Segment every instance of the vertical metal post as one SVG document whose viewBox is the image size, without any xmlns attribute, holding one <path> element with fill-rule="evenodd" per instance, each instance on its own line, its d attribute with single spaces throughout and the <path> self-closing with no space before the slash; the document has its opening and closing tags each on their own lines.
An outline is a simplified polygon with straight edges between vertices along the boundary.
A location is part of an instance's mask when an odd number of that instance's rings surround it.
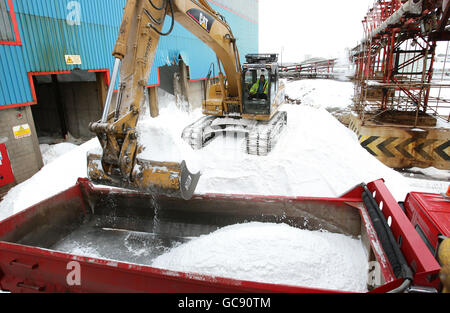
<svg viewBox="0 0 450 313">
<path fill-rule="evenodd" d="M 441 78 L 440 84 L 442 85 L 444 80 L 444 75 L 446 67 L 448 54 L 449 48 L 449 44 L 450 42 L 448 40 L 447 45 L 446 52 L 443 66 Z M 436 108 L 436 112 L 438 111 L 439 103 L 440 103 L 440 99 L 442 88 L 442 86 L 440 86 L 438 95 L 437 99 Z"/>
<path fill-rule="evenodd" d="M 424 100 L 424 112 L 426 113 L 428 109 L 430 95 L 431 89 L 431 85 L 434 74 L 434 65 L 436 53 L 436 48 L 437 44 L 434 40 L 431 44 L 430 50 L 429 54 L 431 55 L 429 68 L 428 71 L 425 67 L 425 69 L 427 72 L 427 76 L 425 93 Z"/>
<path fill-rule="evenodd" d="M 414 127 L 417 127 L 418 125 L 418 121 L 420 109 L 422 105 L 422 98 L 424 89 L 425 75 L 426 68 L 427 64 L 427 61 L 429 50 L 428 46 L 427 46 L 424 57 L 423 66 L 423 70 L 421 80 L 421 87 L 418 96 L 418 100 L 416 104 L 416 112 L 415 116 Z"/>
<path fill-rule="evenodd" d="M 107 95 L 105 103 L 101 123 L 106 123 L 108 119 L 108 114 L 109 116 L 111 102 L 114 89 L 116 84 L 117 78 L 118 75 L 121 62 L 121 59 L 117 58 L 116 57 L 115 61 L 112 75 L 110 84 L 109 86 Z"/>
</svg>

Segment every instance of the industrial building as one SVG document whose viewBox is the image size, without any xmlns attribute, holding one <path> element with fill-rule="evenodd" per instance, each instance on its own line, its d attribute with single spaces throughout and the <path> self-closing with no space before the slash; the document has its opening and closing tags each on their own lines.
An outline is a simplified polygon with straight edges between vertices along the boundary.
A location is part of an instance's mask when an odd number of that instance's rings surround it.
<svg viewBox="0 0 450 313">
<path fill-rule="evenodd" d="M 100 118 L 112 70 L 114 60 L 111 54 L 117 37 L 126 0 L 42 0 L 38 1 L 24 0 L 0 0 L 0 167 L 10 166 L 10 170 L 3 168 L 1 172 L 10 174 L 0 177 L 0 194 L 16 183 L 24 181 L 40 170 L 43 165 L 39 144 L 47 137 L 64 139 L 69 136 L 86 141 L 94 136 L 88 129 L 88 124 Z M 177 88 L 174 84 L 174 75 L 178 74 L 191 92 L 183 91 L 192 107 L 201 105 L 203 82 L 208 74 L 217 75 L 218 68 L 216 55 L 208 47 L 177 23 L 170 36 L 161 38 L 147 86 L 154 95 L 160 87 L 173 95 Z M 258 52 L 258 0 L 209 0 L 210 5 L 223 15 L 232 28 L 237 41 L 242 63 L 246 54 Z M 165 28 L 170 26 L 170 17 L 167 17 Z"/>
</svg>

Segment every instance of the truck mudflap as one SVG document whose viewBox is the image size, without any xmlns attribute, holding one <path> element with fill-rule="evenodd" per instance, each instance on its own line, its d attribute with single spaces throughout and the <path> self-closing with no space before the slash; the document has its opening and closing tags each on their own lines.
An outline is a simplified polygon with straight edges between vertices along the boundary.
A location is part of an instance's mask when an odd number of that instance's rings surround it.
<svg viewBox="0 0 450 313">
<path fill-rule="evenodd" d="M 315 292 L 335 292 L 339 291 L 252 282 L 188 273 L 173 272 L 127 262 L 81 256 L 51 249 L 56 237 L 66 236 L 82 225 L 85 216 L 109 214 L 109 218 L 141 216 L 146 217 L 153 215 L 147 204 L 158 201 L 163 213 L 170 214 L 170 208 L 174 208 L 177 218 L 182 219 L 192 217 L 193 213 L 209 217 L 213 213 L 217 214 L 216 220 L 226 224 L 236 222 L 236 214 L 245 221 L 251 217 L 259 221 L 292 223 L 296 225 L 308 225 L 308 229 L 326 229 L 347 234 L 360 235 L 366 239 L 373 255 L 373 261 L 380 267 L 368 273 L 368 282 L 378 274 L 377 283 L 369 282 L 370 292 L 405 291 L 397 289 L 407 282 L 411 285 L 438 288 L 440 267 L 381 180 L 368 184 L 366 188 L 359 186 L 338 198 L 308 198 L 229 195 L 198 195 L 187 201 L 174 198 L 145 198 L 139 193 L 118 189 L 94 187 L 87 179 L 79 179 L 75 186 L 20 213 L 0 222 L 0 288 L 5 291 L 18 292 L 205 292 L 213 293 L 258 292 L 308 293 Z M 390 228 L 393 238 L 400 243 L 399 247 L 411 272 L 411 277 L 404 276 L 395 271 L 384 250 L 383 239 L 378 236 L 362 197 L 369 191 Z M 130 209 L 122 210 L 128 204 Z M 133 223 L 140 222 L 134 218 Z"/>
</svg>

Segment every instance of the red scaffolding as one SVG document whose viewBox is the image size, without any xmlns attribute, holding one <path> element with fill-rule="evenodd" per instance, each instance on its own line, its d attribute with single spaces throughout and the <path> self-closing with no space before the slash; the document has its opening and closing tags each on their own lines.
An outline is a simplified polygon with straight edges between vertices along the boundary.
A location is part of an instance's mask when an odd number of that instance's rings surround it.
<svg viewBox="0 0 450 313">
<path fill-rule="evenodd" d="M 355 108 L 363 121 L 381 116 L 386 112 L 411 112 L 413 126 L 418 126 L 420 116 L 429 115 L 450 121 L 450 100 L 446 97 L 450 88 L 450 84 L 444 81 L 445 63 L 440 81 L 433 78 L 435 63 L 437 42 L 450 40 L 449 33 L 446 29 L 450 13 L 449 8 L 450 0 L 376 0 L 363 20 L 364 37 L 361 43 L 353 49 L 352 55 L 356 68 Z"/>
</svg>

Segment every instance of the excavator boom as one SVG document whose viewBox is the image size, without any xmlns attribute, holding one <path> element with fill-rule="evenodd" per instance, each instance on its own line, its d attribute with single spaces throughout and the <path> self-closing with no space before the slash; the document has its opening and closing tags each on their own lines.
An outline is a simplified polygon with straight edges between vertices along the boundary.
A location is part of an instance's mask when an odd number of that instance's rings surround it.
<svg viewBox="0 0 450 313">
<path fill-rule="evenodd" d="M 99 122 L 91 124 L 90 129 L 96 133 L 103 149 L 102 155 L 92 153 L 88 157 L 88 176 L 92 181 L 104 184 L 141 190 L 147 190 L 188 199 L 193 195 L 200 176 L 189 172 L 184 161 L 179 163 L 165 162 L 165 160 L 143 160 L 138 157 L 145 147 L 140 146 L 136 127 L 140 113 L 145 102 L 145 90 L 161 36 L 167 36 L 172 32 L 176 21 L 211 48 L 217 56 L 219 68 L 219 82 L 210 89 L 210 96 L 203 105 L 203 113 L 220 118 L 229 116 L 240 118 L 245 116 L 243 104 L 242 71 L 235 37 L 224 17 L 212 9 L 207 0 L 127 0 L 118 37 L 114 49 L 115 64 L 102 118 Z M 284 115 L 277 116 L 276 123 L 270 122 L 267 127 L 270 136 L 256 136 L 257 145 L 267 147 L 263 152 L 257 154 L 264 154 L 270 150 L 275 141 L 273 138 L 279 131 L 285 123 Z M 114 109 L 111 104 L 114 87 L 119 77 L 119 89 Z M 163 28 L 167 15 L 171 18 L 169 30 L 164 34 Z M 192 142 L 192 135 L 188 128 L 182 136 Z M 276 112 L 270 112 L 262 119 L 269 122 Z M 250 135 L 248 147 L 253 145 Z M 204 142 L 203 134 L 199 141 Z"/>
<path fill-rule="evenodd" d="M 153 63 L 160 37 L 170 34 L 176 21 L 199 38 L 215 51 L 227 75 L 227 84 L 221 79 L 222 98 L 231 97 L 239 100 L 241 96 L 240 84 L 241 80 L 240 64 L 235 39 L 230 28 L 222 16 L 213 10 L 205 0 L 127 0 L 118 37 L 113 52 L 115 63 L 102 118 L 101 120 L 90 125 L 91 131 L 95 132 L 101 144 L 103 150 L 102 154 L 88 154 L 88 177 L 94 182 L 114 186 L 154 192 L 188 199 L 192 197 L 200 176 L 189 172 L 184 161 L 180 163 L 166 162 L 162 160 L 144 160 L 139 158 L 139 153 L 148 147 L 139 146 L 136 130 L 138 119 L 145 101 L 145 90 Z M 112 94 L 119 76 L 119 88 L 115 107 L 112 109 Z M 171 17 L 171 26 L 168 33 L 161 32 L 167 15 Z"/>
</svg>

